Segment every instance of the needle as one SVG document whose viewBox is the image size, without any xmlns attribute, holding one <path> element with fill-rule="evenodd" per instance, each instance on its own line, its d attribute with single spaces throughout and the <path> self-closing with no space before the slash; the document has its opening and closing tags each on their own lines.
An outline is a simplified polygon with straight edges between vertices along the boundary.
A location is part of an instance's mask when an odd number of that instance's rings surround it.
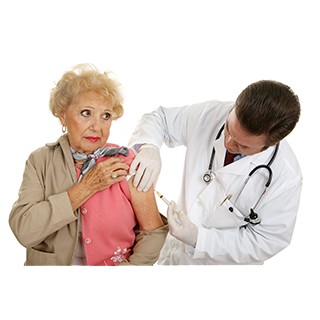
<svg viewBox="0 0 320 320">
<path fill-rule="evenodd" d="M 169 201 L 159 192 L 155 190 L 154 191 L 160 198 L 161 199 L 169 206 L 171 205 Z M 180 212 L 175 210 L 175 212 L 174 210 L 175 216 L 179 215 Z"/>
<path fill-rule="evenodd" d="M 162 199 L 169 207 L 170 203 L 160 192 L 156 191 L 155 192 L 160 198 L 161 199 Z"/>
</svg>

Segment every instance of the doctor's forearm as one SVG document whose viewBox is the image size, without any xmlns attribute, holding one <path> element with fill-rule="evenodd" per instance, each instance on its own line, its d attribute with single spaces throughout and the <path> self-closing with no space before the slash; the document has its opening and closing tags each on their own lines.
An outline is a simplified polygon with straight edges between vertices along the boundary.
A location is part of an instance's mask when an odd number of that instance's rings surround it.
<svg viewBox="0 0 320 320">
<path fill-rule="evenodd" d="M 203 258 L 204 252 L 212 259 L 212 263 L 217 264 L 254 264 L 261 263 L 274 255 L 284 248 L 288 244 L 278 243 L 274 241 L 269 241 L 251 231 L 248 231 L 244 229 L 232 229 L 226 230 L 199 228 L 198 236 L 194 258 Z"/>
</svg>

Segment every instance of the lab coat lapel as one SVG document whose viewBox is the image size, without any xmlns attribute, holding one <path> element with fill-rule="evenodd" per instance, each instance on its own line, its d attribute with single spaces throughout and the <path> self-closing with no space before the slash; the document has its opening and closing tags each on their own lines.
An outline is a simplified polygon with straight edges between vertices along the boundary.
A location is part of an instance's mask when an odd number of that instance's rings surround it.
<svg viewBox="0 0 320 320">
<path fill-rule="evenodd" d="M 216 151 L 215 155 L 213 168 L 219 168 L 223 167 L 225 155 L 226 150 L 224 146 L 224 136 L 223 132 L 220 138 L 221 139 L 215 140 L 214 145 Z"/>
<path fill-rule="evenodd" d="M 201 211 L 207 218 L 212 212 L 212 210 L 219 201 L 223 201 L 220 192 L 224 195 L 230 194 L 236 194 L 244 181 L 252 169 L 259 165 L 268 163 L 274 151 L 274 148 L 270 148 L 264 151 L 254 155 L 245 157 L 229 165 L 224 167 L 222 163 L 224 161 L 225 149 L 220 147 L 218 143 L 216 146 L 217 155 L 214 169 L 215 177 L 214 181 L 206 186 L 198 195 L 197 199 L 191 208 L 190 213 L 195 222 L 202 218 L 197 217 L 197 207 L 202 208 Z M 221 192 L 217 189 L 217 183 L 221 185 Z"/>
<path fill-rule="evenodd" d="M 229 190 L 231 186 L 237 190 L 240 189 L 239 188 L 250 172 L 255 166 L 268 163 L 273 153 L 274 149 L 273 147 L 254 155 L 245 157 L 231 164 L 224 166 L 225 153 L 226 151 L 223 141 L 224 141 L 222 134 L 220 139 L 214 141 L 213 145 L 215 148 L 215 154 L 213 166 L 213 170 L 216 178 L 221 182 L 225 190 Z M 193 199 L 188 207 L 190 210 L 197 204 L 197 199 L 206 206 L 208 210 L 212 207 L 217 199 L 215 197 L 215 188 L 213 183 L 206 184 L 201 182 L 202 187 L 198 194 Z"/>
<path fill-rule="evenodd" d="M 219 195 L 216 191 L 217 185 L 216 187 L 217 180 L 223 187 L 233 182 L 236 178 L 236 176 L 244 176 L 244 178 L 240 180 L 243 181 L 246 175 L 248 175 L 250 167 L 250 160 L 244 158 L 234 163 L 224 167 L 224 162 L 226 150 L 223 141 L 223 134 L 220 139 L 216 140 L 213 145 L 215 148 L 215 154 L 213 166 L 214 175 L 215 175 L 214 181 L 205 186 L 200 192 L 195 200 L 199 200 L 194 202 L 191 207 L 191 212 L 197 212 L 197 210 L 193 211 L 200 203 L 207 215 L 217 202 L 217 201 L 221 201 L 221 194 Z"/>
</svg>

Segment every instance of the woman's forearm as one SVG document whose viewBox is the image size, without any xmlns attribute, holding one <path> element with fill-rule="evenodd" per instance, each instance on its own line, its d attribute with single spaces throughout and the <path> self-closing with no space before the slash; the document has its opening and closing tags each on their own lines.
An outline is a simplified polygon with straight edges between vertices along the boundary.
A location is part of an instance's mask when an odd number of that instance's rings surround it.
<svg viewBox="0 0 320 320">
<path fill-rule="evenodd" d="M 78 183 L 73 186 L 69 189 L 67 191 L 70 201 L 72 209 L 74 212 L 84 203 L 93 195 L 92 189 L 88 187 L 83 183 Z"/>
<path fill-rule="evenodd" d="M 73 186 L 68 190 L 68 193 L 72 207 L 75 211 L 78 208 L 97 192 L 108 188 L 115 183 L 119 182 L 125 179 L 128 171 L 129 167 L 128 165 L 124 163 L 122 159 L 117 157 L 113 157 L 105 161 L 99 163 L 85 174 L 80 182 Z M 112 173 L 116 172 L 117 178 L 112 178 Z"/>
</svg>

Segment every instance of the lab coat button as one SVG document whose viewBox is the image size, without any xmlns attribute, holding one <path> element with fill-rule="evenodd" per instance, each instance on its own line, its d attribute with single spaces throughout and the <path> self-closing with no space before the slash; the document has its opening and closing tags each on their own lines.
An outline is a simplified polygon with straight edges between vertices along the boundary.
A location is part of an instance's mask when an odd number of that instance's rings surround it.
<svg viewBox="0 0 320 320">
<path fill-rule="evenodd" d="M 86 238 L 84 241 L 84 243 L 88 245 L 92 243 L 90 242 L 92 242 L 90 238 Z"/>
</svg>

